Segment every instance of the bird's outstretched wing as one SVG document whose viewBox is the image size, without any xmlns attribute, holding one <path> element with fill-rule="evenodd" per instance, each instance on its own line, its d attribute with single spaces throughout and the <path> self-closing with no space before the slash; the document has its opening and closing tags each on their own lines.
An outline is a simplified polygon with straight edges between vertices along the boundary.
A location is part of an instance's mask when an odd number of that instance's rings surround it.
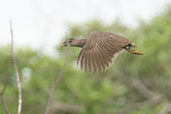
<svg viewBox="0 0 171 114">
<path fill-rule="evenodd" d="M 120 53 L 122 52 L 123 48 L 124 47 L 130 43 L 131 43 L 129 40 L 123 37 L 116 34 L 104 32 L 94 32 L 90 34 L 85 45 L 82 50 L 81 50 L 77 59 L 77 63 L 80 65 L 81 69 L 90 72 L 103 71 L 111 66 L 111 65 L 115 60 Z"/>
</svg>

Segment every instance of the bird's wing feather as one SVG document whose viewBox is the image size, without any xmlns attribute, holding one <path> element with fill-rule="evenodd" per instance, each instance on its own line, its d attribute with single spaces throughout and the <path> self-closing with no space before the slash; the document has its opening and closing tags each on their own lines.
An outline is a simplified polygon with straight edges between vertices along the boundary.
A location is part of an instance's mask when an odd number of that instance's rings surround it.
<svg viewBox="0 0 171 114">
<path fill-rule="evenodd" d="M 123 48 L 124 47 L 130 43 L 131 43 L 129 40 L 123 37 L 112 33 L 102 32 L 95 32 L 91 33 L 87 40 L 86 44 L 85 45 L 82 50 L 81 50 L 77 59 L 77 63 L 79 63 L 82 69 L 86 71 L 93 72 L 99 71 L 103 71 L 111 66 L 111 65 L 115 60 L 120 53 L 122 52 Z"/>
</svg>

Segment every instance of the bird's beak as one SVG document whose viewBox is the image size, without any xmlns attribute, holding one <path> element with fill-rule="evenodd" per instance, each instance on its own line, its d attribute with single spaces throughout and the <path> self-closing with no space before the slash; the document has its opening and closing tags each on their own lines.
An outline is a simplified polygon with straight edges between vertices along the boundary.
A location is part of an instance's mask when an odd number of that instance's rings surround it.
<svg viewBox="0 0 171 114">
<path fill-rule="evenodd" d="M 60 44 L 60 47 L 64 47 L 65 46 L 62 42 L 62 44 Z"/>
</svg>

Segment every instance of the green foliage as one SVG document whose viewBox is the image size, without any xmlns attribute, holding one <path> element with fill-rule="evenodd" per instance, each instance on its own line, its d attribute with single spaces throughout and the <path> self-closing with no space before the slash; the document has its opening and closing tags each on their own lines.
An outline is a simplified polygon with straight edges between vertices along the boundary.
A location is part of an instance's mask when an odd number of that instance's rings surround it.
<svg viewBox="0 0 171 114">
<path fill-rule="evenodd" d="M 80 49 L 74 48 L 70 49 L 69 61 L 62 77 L 55 90 L 53 105 L 57 107 L 54 103 L 62 102 L 72 107 L 72 110 L 53 108 L 51 109 L 53 114 L 59 113 L 60 114 L 73 114 L 77 113 L 84 114 L 112 114 L 117 112 L 129 104 L 136 102 L 142 102 L 148 99 L 131 86 L 131 79 L 137 78 L 141 80 L 148 89 L 164 96 L 169 103 L 171 96 L 171 77 L 170 79 L 171 73 L 171 44 L 171 8 L 168 8 L 166 12 L 153 18 L 150 23 L 141 22 L 136 29 L 130 29 L 121 24 L 118 20 L 109 25 L 107 25 L 98 20 L 93 21 L 80 25 L 69 25 L 68 30 L 69 32 L 64 39 L 71 37 L 82 38 L 86 38 L 90 32 L 96 30 L 123 34 L 137 45 L 140 51 L 144 52 L 143 56 L 132 55 L 127 52 L 125 52 L 117 59 L 112 67 L 106 71 L 101 73 L 87 73 L 75 67 L 75 61 Z M 24 48 L 16 50 L 17 62 L 22 79 L 23 101 L 23 114 L 32 114 L 30 113 L 39 114 L 44 113 L 48 100 L 51 84 L 58 75 L 64 63 L 64 54 L 65 48 L 56 50 L 61 53 L 59 58 L 54 58 L 37 51 L 35 51 L 29 48 Z M 11 113 L 16 113 L 17 107 L 17 91 L 15 79 L 15 74 L 12 67 L 9 70 L 10 76 L 9 74 L 10 79 L 4 97 Z M 1 55 L 0 58 L 0 90 L 3 86 L 7 72 L 9 55 L 9 48 L 5 47 L 1 47 L 0 50 Z M 145 105 L 145 104 L 136 109 L 126 112 L 130 114 L 155 114 L 159 112 L 164 105 L 165 101 L 161 103 L 157 104 L 151 108 Z M 0 114 L 4 114 L 5 112 L 0 104 Z M 77 109 L 73 107 L 79 107 Z"/>
</svg>

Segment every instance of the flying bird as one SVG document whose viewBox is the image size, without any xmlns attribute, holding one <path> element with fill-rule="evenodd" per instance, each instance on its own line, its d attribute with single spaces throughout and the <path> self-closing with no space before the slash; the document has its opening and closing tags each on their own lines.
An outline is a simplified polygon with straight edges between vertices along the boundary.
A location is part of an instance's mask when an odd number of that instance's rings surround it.
<svg viewBox="0 0 171 114">
<path fill-rule="evenodd" d="M 61 47 L 69 45 L 74 47 L 78 47 L 82 48 L 78 56 L 77 60 L 77 64 L 79 64 L 81 68 L 81 70 L 84 70 L 88 72 L 94 72 L 103 71 L 110 67 L 114 62 L 119 54 L 120 54 L 125 50 L 131 53 L 131 54 L 142 55 L 144 54 L 138 51 L 131 49 L 136 47 L 135 43 L 132 43 L 131 41 L 124 37 L 114 33 L 96 31 L 91 33 L 90 34 L 87 38 L 83 39 L 76 39 L 72 38 L 68 39 L 63 43 L 62 42 Z"/>
</svg>

